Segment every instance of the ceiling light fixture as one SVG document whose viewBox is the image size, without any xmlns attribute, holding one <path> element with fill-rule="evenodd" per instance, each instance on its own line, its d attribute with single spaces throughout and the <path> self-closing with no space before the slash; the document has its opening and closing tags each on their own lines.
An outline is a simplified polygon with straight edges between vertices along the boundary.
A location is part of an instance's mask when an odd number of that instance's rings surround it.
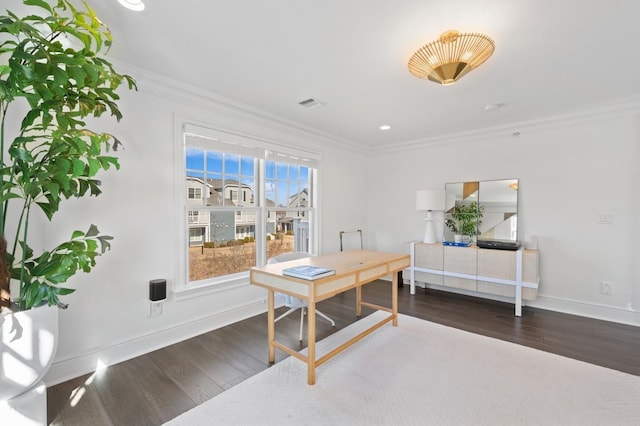
<svg viewBox="0 0 640 426">
<path fill-rule="evenodd" d="M 118 0 L 119 3 L 123 6 L 131 10 L 136 11 L 141 11 L 145 9 L 145 6 L 142 0 Z"/>
<path fill-rule="evenodd" d="M 408 65 L 409 70 L 414 76 L 427 79 L 443 85 L 451 85 L 469 72 L 485 62 L 493 53 L 495 49 L 495 42 L 486 35 L 476 33 L 462 34 L 455 30 L 450 30 L 443 33 L 438 40 L 432 42 L 417 50 L 409 60 Z"/>
<path fill-rule="evenodd" d="M 381 125 L 380 128 L 380 130 L 388 130 L 392 127 L 389 125 Z"/>
</svg>

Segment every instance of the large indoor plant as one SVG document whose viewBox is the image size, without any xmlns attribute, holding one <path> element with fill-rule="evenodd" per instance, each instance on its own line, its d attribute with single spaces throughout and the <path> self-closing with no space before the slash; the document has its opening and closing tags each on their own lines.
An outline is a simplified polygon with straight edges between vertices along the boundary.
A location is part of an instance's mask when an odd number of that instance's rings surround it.
<svg viewBox="0 0 640 426">
<path fill-rule="evenodd" d="M 120 121 L 116 90 L 123 84 L 135 90 L 135 83 L 131 77 L 115 72 L 110 62 L 101 57 L 111 45 L 111 34 L 85 2 L 81 10 L 67 0 L 23 0 L 25 7 L 30 10 L 22 17 L 9 10 L 0 15 L 0 188 L 0 298 L 2 335 L 0 341 L 0 400 L 15 401 L 39 382 L 50 365 L 57 346 L 57 306 L 63 306 L 60 297 L 75 290 L 62 285 L 78 271 L 89 272 L 95 265 L 96 258 L 109 248 L 111 237 L 100 233 L 94 224 L 86 224 L 84 230 L 73 231 L 70 238 L 48 249 L 40 247 L 41 235 L 37 235 L 38 247 L 33 247 L 31 229 L 43 230 L 42 226 L 52 219 L 65 199 L 99 195 L 101 191 L 97 175 L 100 171 L 119 167 L 118 159 L 111 154 L 121 143 L 110 134 L 95 132 L 86 127 L 85 119 L 109 113 Z M 43 316 L 43 312 L 55 312 L 55 317 Z M 39 357 L 33 356 L 33 347 L 38 347 Z"/>
<path fill-rule="evenodd" d="M 38 208 L 50 221 L 58 210 L 62 200 L 73 197 L 96 196 L 101 192 L 96 174 L 100 171 L 119 166 L 117 158 L 107 153 L 117 150 L 119 141 L 109 134 L 94 132 L 85 127 L 84 118 L 97 117 L 107 111 L 119 120 L 121 113 L 115 101 L 119 99 L 115 90 L 125 82 L 130 90 L 136 86 L 131 77 L 116 73 L 110 62 L 100 56 L 111 44 L 111 34 L 85 2 L 82 11 L 67 0 L 24 0 L 24 4 L 35 10 L 23 18 L 9 11 L 0 16 L 0 149 L 2 178 L 0 192 L 0 233 L 2 237 L 0 263 L 0 284 L 3 305 L 8 306 L 10 289 L 8 277 L 19 282 L 19 294 L 14 296 L 19 310 L 25 310 L 42 303 L 60 305 L 59 297 L 75 290 L 60 286 L 78 271 L 89 272 L 95 264 L 95 258 L 109 248 L 109 236 L 101 235 L 93 224 L 85 231 L 74 231 L 70 239 L 50 249 L 35 254 L 29 244 L 29 230 L 32 208 Z M 21 113 L 17 120 L 7 121 L 9 109 L 14 108 Z"/>
</svg>

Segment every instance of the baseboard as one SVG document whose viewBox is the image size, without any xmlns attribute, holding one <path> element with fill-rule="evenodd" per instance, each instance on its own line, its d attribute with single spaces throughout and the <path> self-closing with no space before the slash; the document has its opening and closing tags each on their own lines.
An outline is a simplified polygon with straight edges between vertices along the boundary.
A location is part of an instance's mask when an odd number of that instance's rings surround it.
<svg viewBox="0 0 640 426">
<path fill-rule="evenodd" d="M 193 337 L 262 313 L 266 311 L 266 299 L 262 298 L 219 312 L 194 320 L 173 326 L 167 329 L 157 331 L 125 341 L 116 343 L 102 348 L 98 350 L 85 353 L 59 361 L 54 361 L 49 371 L 44 378 L 45 384 L 49 387 L 83 375 L 95 372 L 99 368 L 116 364 Z"/>
<path fill-rule="evenodd" d="M 635 326 L 640 326 L 640 312 L 630 309 L 626 309 L 618 307 L 588 303 L 581 301 L 563 299 L 542 295 L 538 295 L 537 299 L 532 301 L 527 301 L 527 306 L 581 316 Z"/>
<path fill-rule="evenodd" d="M 527 306 L 569 314 L 635 326 L 640 326 L 640 312 L 632 309 L 624 309 L 619 307 L 588 303 L 582 301 L 556 298 L 539 294 L 535 300 L 526 300 L 522 302 L 526 310 Z M 509 303 L 514 303 L 513 298 L 499 296 L 430 284 L 426 284 L 427 288 L 465 295 L 477 297 Z M 416 288 L 425 288 L 425 283 L 420 282 L 416 282 Z M 408 280 L 403 284 L 409 286 Z"/>
</svg>

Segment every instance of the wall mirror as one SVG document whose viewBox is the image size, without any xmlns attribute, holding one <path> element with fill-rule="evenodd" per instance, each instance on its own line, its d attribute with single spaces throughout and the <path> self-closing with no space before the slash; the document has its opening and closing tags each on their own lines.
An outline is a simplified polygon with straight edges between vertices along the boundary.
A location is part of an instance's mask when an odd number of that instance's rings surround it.
<svg viewBox="0 0 640 426">
<path fill-rule="evenodd" d="M 518 179 L 506 179 L 502 180 L 478 181 L 451 183 L 445 184 L 446 199 L 444 241 L 475 242 L 479 240 L 492 240 L 517 241 Z"/>
</svg>

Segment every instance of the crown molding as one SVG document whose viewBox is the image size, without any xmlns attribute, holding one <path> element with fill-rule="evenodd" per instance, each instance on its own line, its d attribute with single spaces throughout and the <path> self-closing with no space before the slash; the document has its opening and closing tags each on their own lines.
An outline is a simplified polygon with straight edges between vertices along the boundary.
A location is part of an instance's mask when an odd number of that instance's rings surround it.
<svg viewBox="0 0 640 426">
<path fill-rule="evenodd" d="M 287 131 L 294 129 L 313 138 L 317 141 L 337 148 L 349 150 L 369 157 L 442 145 L 479 141 L 512 135 L 517 132 L 523 132 L 544 129 L 564 127 L 581 123 L 632 115 L 640 113 L 640 96 L 613 101 L 607 104 L 566 114 L 544 117 L 497 126 L 438 136 L 421 138 L 387 146 L 372 148 L 295 121 L 197 87 L 115 59 L 109 58 L 111 62 L 124 72 L 133 76 L 140 87 L 151 94 L 171 99 L 203 103 L 235 113 L 241 113 L 262 121 L 276 128 Z"/>
<path fill-rule="evenodd" d="M 347 149 L 364 155 L 369 149 L 354 142 L 320 130 L 243 103 L 168 77 L 162 76 L 152 71 L 132 65 L 109 57 L 110 62 L 122 73 L 131 75 L 136 81 L 139 88 L 143 88 L 149 94 L 176 100 L 204 103 L 234 113 L 240 113 L 260 120 L 274 127 L 288 131 L 294 129 L 310 136 L 319 142 L 343 149 Z"/>
<path fill-rule="evenodd" d="M 629 98 L 595 108 L 583 110 L 576 112 L 511 123 L 506 125 L 484 128 L 470 131 L 413 140 L 387 147 L 382 147 L 372 150 L 372 155 L 379 155 L 412 150 L 439 145 L 472 142 L 477 142 L 481 140 L 494 139 L 498 137 L 512 136 L 516 133 L 538 130 L 565 127 L 582 123 L 619 117 L 632 116 L 640 114 L 640 97 L 635 98 Z"/>
</svg>

